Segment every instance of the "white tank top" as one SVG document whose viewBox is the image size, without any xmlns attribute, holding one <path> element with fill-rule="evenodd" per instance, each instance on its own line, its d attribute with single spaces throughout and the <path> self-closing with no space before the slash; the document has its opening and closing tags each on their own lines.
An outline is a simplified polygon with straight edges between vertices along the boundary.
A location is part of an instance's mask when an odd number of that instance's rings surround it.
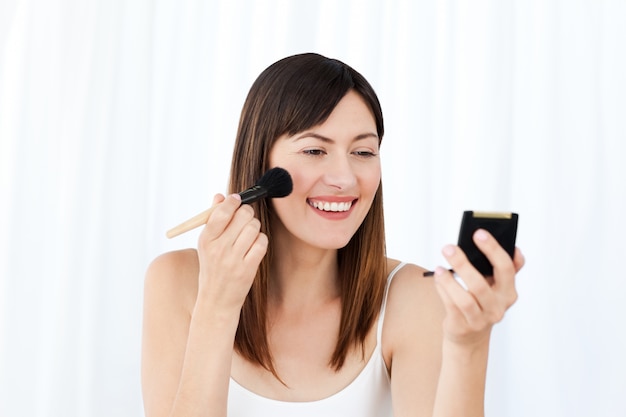
<svg viewBox="0 0 626 417">
<path fill-rule="evenodd" d="M 377 335 L 376 346 L 368 362 L 356 378 L 347 386 L 335 394 L 320 400 L 305 402 L 289 402 L 270 399 L 254 393 L 240 385 L 232 377 L 230 381 L 228 400 L 228 417 L 327 417 L 346 417 L 350 416 L 369 417 L 392 417 L 390 378 L 383 357 L 381 346 L 382 330 L 389 287 L 395 273 L 405 265 L 401 262 L 388 276 L 382 305 L 377 324 Z"/>
</svg>

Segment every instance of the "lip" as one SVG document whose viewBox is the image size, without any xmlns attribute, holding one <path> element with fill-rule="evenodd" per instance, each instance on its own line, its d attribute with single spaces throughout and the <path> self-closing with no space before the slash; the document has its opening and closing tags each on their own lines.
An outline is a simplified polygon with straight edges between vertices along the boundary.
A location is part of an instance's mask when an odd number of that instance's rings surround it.
<svg viewBox="0 0 626 417">
<path fill-rule="evenodd" d="M 307 201 L 316 200 L 314 201 L 335 202 L 353 202 L 359 199 L 355 196 L 317 196 L 315 197 L 311 197 L 307 198 Z"/>
<path fill-rule="evenodd" d="M 358 201 L 358 198 L 351 196 L 320 196 L 316 197 L 312 197 L 307 199 L 307 203 L 311 209 L 317 214 L 322 217 L 326 219 L 333 220 L 341 220 L 349 217 Z M 343 203 L 352 202 L 351 207 L 346 211 L 341 211 L 337 212 L 320 210 L 316 208 L 312 205 L 312 201 L 324 202 L 333 203 Z"/>
</svg>

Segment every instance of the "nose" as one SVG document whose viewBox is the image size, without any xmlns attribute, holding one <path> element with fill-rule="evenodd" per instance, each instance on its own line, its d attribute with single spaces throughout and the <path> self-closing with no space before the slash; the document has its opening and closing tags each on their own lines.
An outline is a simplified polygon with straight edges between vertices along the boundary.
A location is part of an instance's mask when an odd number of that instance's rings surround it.
<svg viewBox="0 0 626 417">
<path fill-rule="evenodd" d="M 339 190 L 347 190 L 353 187 L 357 184 L 357 177 L 354 168 L 348 158 L 348 157 L 339 156 L 329 160 L 325 172 L 324 179 L 327 185 L 328 185 Z"/>
</svg>

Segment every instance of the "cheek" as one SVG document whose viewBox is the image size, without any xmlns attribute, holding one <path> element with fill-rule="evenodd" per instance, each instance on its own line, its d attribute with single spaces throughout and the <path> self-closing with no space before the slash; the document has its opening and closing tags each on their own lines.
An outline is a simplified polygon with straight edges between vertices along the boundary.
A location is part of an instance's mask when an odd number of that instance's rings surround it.
<svg viewBox="0 0 626 417">
<path fill-rule="evenodd" d="M 286 163 L 276 165 L 285 169 L 290 174 L 293 184 L 292 196 L 306 194 L 318 179 L 318 174 L 312 169 L 307 169 L 306 164 L 299 164 L 295 162 L 290 163 Z"/>
<path fill-rule="evenodd" d="M 376 169 L 372 170 L 371 169 L 363 173 L 361 177 L 361 188 L 366 189 L 374 195 L 377 190 L 381 181 L 381 173 L 380 169 Z"/>
<path fill-rule="evenodd" d="M 298 169 L 283 165 L 282 167 L 288 171 L 291 177 L 293 184 L 292 192 L 286 197 L 276 199 L 272 199 L 275 210 L 282 216 L 298 212 L 298 211 L 307 197 L 310 190 L 311 180 L 310 176 Z"/>
</svg>

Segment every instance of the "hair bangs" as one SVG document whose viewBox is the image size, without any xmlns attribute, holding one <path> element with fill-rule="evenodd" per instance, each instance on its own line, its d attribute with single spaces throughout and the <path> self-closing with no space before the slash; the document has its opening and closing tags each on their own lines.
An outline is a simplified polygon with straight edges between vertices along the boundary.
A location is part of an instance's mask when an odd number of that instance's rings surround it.
<svg viewBox="0 0 626 417">
<path fill-rule="evenodd" d="M 349 72 L 334 61 L 320 62 L 316 60 L 314 65 L 308 65 L 305 70 L 299 73 L 295 72 L 284 83 L 283 95 L 279 102 L 279 114 L 282 118 L 276 137 L 285 134 L 293 135 L 320 124 L 326 120 L 340 101 L 355 84 Z"/>
</svg>

